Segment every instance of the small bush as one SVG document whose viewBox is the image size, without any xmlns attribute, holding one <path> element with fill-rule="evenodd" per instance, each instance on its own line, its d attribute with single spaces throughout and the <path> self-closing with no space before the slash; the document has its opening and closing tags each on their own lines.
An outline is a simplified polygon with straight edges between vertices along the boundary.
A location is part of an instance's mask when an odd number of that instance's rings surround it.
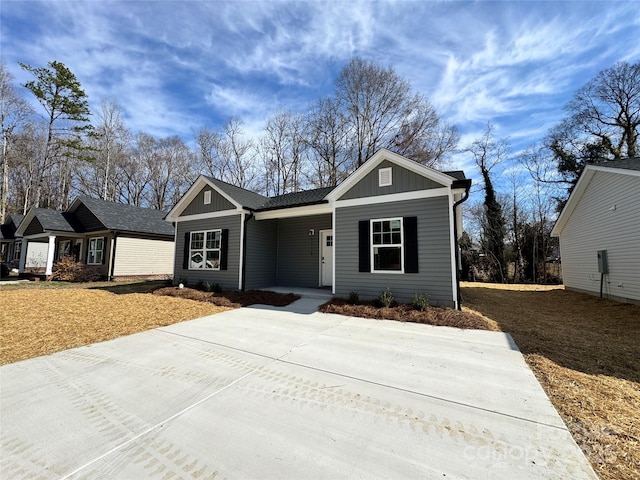
<svg viewBox="0 0 640 480">
<path fill-rule="evenodd" d="M 352 305 L 358 305 L 359 303 L 359 295 L 357 292 L 353 291 L 350 291 L 348 297 L 348 303 Z"/>
<path fill-rule="evenodd" d="M 413 309 L 419 311 L 425 311 L 429 305 L 428 294 L 417 293 L 413 295 L 412 303 Z"/>
<path fill-rule="evenodd" d="M 379 294 L 378 299 L 379 303 L 384 307 L 390 307 L 393 302 L 393 296 L 388 287 L 386 290 L 384 290 Z"/>
<path fill-rule="evenodd" d="M 218 283 L 212 283 L 214 284 L 210 284 L 210 291 L 214 293 L 219 294 L 223 292 L 221 285 Z"/>
<path fill-rule="evenodd" d="M 74 282 L 89 282 L 99 280 L 101 276 L 98 267 L 87 266 L 80 262 L 75 261 L 73 257 L 63 257 L 63 258 L 54 264 L 52 274 L 50 279 L 52 280 Z"/>
</svg>

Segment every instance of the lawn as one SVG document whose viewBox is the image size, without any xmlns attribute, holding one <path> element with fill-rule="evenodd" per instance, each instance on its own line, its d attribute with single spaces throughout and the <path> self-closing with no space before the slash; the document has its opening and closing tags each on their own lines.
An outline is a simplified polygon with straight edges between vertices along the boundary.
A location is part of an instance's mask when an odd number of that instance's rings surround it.
<svg viewBox="0 0 640 480">
<path fill-rule="evenodd" d="M 640 479 L 640 306 L 619 303 L 565 290 L 561 287 L 521 286 L 462 283 L 463 304 L 469 309 L 478 312 L 497 322 L 502 330 L 510 333 L 522 352 L 525 359 L 601 479 Z"/>
</svg>

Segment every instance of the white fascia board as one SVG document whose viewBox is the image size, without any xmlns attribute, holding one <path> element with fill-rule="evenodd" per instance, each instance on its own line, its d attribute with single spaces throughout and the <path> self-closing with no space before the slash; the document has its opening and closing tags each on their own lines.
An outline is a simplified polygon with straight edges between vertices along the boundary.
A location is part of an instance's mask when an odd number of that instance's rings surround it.
<svg viewBox="0 0 640 480">
<path fill-rule="evenodd" d="M 397 202 L 409 200 L 432 198 L 449 195 L 450 189 L 446 187 L 426 190 L 422 190 L 377 196 L 335 201 L 334 204 L 336 208 L 378 204 Z"/>
<path fill-rule="evenodd" d="M 241 208 L 236 208 L 238 209 L 212 212 L 203 213 L 184 216 L 178 217 L 170 221 L 176 222 L 177 223 L 196 220 L 210 219 L 223 217 L 228 216 L 236 215 L 240 215 L 247 212 L 246 210 Z"/>
<path fill-rule="evenodd" d="M 332 206 L 328 203 L 322 203 L 322 204 L 285 208 L 259 212 L 255 212 L 254 216 L 256 220 L 262 220 L 282 218 L 287 218 L 307 216 L 332 213 Z"/>
<path fill-rule="evenodd" d="M 326 198 L 330 201 L 334 201 L 338 199 L 385 160 L 387 160 L 419 175 L 423 176 L 443 185 L 449 187 L 455 179 L 448 175 L 418 163 L 398 154 L 383 148 L 378 151 L 343 182 L 328 194 Z"/>
<path fill-rule="evenodd" d="M 203 175 L 200 175 L 192 185 L 166 216 L 165 221 L 172 222 L 182 221 L 181 218 L 187 218 L 185 217 L 180 217 L 181 212 L 195 199 L 204 186 L 208 186 L 214 190 L 223 197 L 239 209 L 243 208 L 237 201 L 229 196 L 218 188 Z"/>
</svg>

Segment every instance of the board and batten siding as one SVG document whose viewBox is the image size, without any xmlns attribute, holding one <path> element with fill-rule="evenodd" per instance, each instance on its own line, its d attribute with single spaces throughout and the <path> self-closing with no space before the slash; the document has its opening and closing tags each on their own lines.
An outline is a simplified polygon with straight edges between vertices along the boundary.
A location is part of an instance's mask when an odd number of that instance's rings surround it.
<svg viewBox="0 0 640 480">
<path fill-rule="evenodd" d="M 603 295 L 607 297 L 640 301 L 640 177 L 607 172 L 597 171 L 594 175 L 560 234 L 560 243 L 563 277 L 566 288 L 600 294 L 600 275 L 598 271 L 597 250 L 607 250 L 609 273 L 604 276 Z"/>
<path fill-rule="evenodd" d="M 381 291 L 389 288 L 395 299 L 402 302 L 410 302 L 415 293 L 427 293 L 430 304 L 451 307 L 455 305 L 452 274 L 448 196 L 380 204 L 337 208 L 334 233 L 335 277 L 335 294 L 344 298 L 351 292 L 357 292 L 361 299 L 377 298 Z M 381 273 L 359 272 L 359 221 L 365 220 L 417 216 L 418 246 L 418 273 Z"/>
<path fill-rule="evenodd" d="M 369 173 L 343 195 L 339 199 L 344 200 L 391 194 L 433 189 L 443 187 L 443 185 L 391 162 L 385 160 L 376 168 Z M 379 185 L 379 169 L 392 168 L 392 185 L 381 187 Z"/>
<path fill-rule="evenodd" d="M 80 203 L 73 213 L 73 215 L 80 223 L 87 232 L 103 230 L 106 228 L 99 219 L 82 203 Z"/>
<path fill-rule="evenodd" d="M 255 289 L 274 286 L 277 285 L 277 220 L 265 220 L 257 221 L 253 218 L 247 222 L 247 235 L 245 275 L 245 289 Z"/>
<path fill-rule="evenodd" d="M 171 275 L 173 272 L 174 256 L 175 253 L 173 240 L 169 241 L 118 236 L 116 242 L 114 264 L 114 276 L 165 275 Z"/>
<path fill-rule="evenodd" d="M 327 230 L 332 228 L 331 214 L 323 214 L 304 217 L 297 217 L 286 219 L 278 219 L 277 270 L 277 284 L 281 286 L 318 288 L 320 282 L 319 276 L 320 268 L 319 246 L 320 239 L 319 230 Z M 314 230 L 313 235 L 309 235 L 310 228 Z"/>
<path fill-rule="evenodd" d="M 235 209 L 235 205 L 234 205 L 210 186 L 204 186 L 198 193 L 188 206 L 183 210 L 180 216 L 187 216 L 191 215 L 229 210 Z M 211 191 L 211 204 L 204 204 L 204 193 L 207 191 Z"/>
<path fill-rule="evenodd" d="M 197 220 L 178 222 L 175 245 L 174 282 L 183 282 L 194 285 L 201 281 L 219 285 L 224 289 L 237 290 L 239 286 L 239 266 L 241 234 L 241 214 Z M 216 229 L 229 229 L 227 261 L 227 270 L 191 270 L 183 268 L 183 260 L 185 252 L 185 232 L 216 230 Z"/>
</svg>

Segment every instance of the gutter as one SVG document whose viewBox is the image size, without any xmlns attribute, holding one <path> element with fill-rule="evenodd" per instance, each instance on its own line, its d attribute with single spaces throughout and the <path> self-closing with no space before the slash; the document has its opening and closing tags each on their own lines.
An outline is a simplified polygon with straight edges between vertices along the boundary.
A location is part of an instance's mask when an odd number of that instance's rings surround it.
<svg viewBox="0 0 640 480">
<path fill-rule="evenodd" d="M 246 287 L 246 272 L 247 240 L 247 225 L 249 220 L 254 217 L 253 211 L 249 208 L 249 214 L 245 215 L 244 222 L 243 234 L 242 243 L 242 266 L 241 273 L 242 277 L 241 282 L 241 291 L 245 291 Z"/>
<path fill-rule="evenodd" d="M 468 199 L 471 186 L 471 179 L 466 179 L 468 180 L 454 181 L 452 187 L 461 187 L 465 188 L 465 193 L 461 199 L 453 204 L 454 240 L 455 253 L 456 273 L 457 303 L 457 309 L 462 311 L 461 304 L 462 298 L 461 294 L 460 285 L 461 258 L 459 246 L 458 242 L 457 215 L 456 211 L 457 207 Z"/>
</svg>

